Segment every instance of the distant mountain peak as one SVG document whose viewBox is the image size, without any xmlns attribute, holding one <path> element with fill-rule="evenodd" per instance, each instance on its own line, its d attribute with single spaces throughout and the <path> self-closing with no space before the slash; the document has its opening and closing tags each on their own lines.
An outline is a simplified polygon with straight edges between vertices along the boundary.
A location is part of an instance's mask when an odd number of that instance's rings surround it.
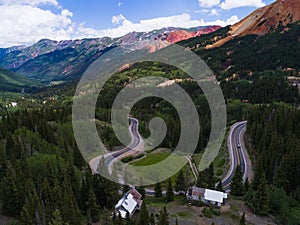
<svg viewBox="0 0 300 225">
<path fill-rule="evenodd" d="M 276 28 L 280 25 L 284 25 L 285 26 L 289 23 L 296 22 L 300 20 L 300 0 L 278 0 L 272 4 L 259 9 L 258 9 L 244 19 L 232 26 L 231 34 L 234 35 L 242 36 L 251 34 L 262 35 L 266 34 Z"/>
<path fill-rule="evenodd" d="M 231 31 L 229 32 L 229 36 L 219 41 L 208 47 L 209 48 L 218 47 L 231 40 L 236 37 L 239 37 L 253 34 L 256 35 L 264 35 L 271 32 L 277 28 L 282 25 L 285 26 L 290 23 L 294 23 L 300 21 L 300 0 L 278 0 L 271 4 L 256 10 L 252 13 L 237 23 L 231 26 Z"/>
</svg>

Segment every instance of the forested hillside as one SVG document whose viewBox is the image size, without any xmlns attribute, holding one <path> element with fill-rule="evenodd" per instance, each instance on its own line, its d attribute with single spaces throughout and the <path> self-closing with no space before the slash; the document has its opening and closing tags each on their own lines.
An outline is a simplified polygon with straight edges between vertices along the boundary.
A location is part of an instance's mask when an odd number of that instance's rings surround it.
<svg viewBox="0 0 300 225">
<path fill-rule="evenodd" d="M 105 221 L 108 216 L 104 210 L 113 206 L 118 199 L 118 195 L 119 185 L 105 179 L 99 175 L 92 175 L 90 170 L 76 146 L 70 122 L 70 111 L 66 108 L 53 108 L 49 107 L 42 110 L 22 111 L 7 115 L 2 120 L 0 130 L 1 141 L 0 154 L 0 160 L 1 198 L 3 213 L 12 217 L 19 218 L 22 224 L 49 224 L 56 210 L 60 215 L 62 220 L 74 225 L 80 224 L 84 221 L 99 221 L 100 217 L 100 209 L 103 213 L 102 217 Z"/>
<path fill-rule="evenodd" d="M 300 180 L 299 178 L 300 170 L 299 166 L 300 162 L 300 113 L 298 109 L 291 107 L 279 105 L 274 105 L 270 106 L 264 106 L 254 107 L 249 114 L 248 120 L 247 133 L 251 139 L 252 146 L 251 153 L 255 162 L 255 177 L 251 187 L 247 194 L 246 199 L 247 202 L 256 213 L 263 214 L 270 212 L 275 215 L 280 223 L 285 224 L 298 224 L 300 212 Z"/>
<path fill-rule="evenodd" d="M 300 52 L 300 46 L 299 37 L 300 27 L 298 23 L 291 23 L 287 27 L 282 26 L 267 35 L 260 36 L 256 35 L 250 35 L 236 38 L 217 48 L 208 49 L 204 48 L 209 44 L 228 35 L 228 28 L 224 28 L 214 33 L 200 37 L 181 42 L 180 44 L 193 50 L 202 58 L 219 77 L 221 79 L 225 77 L 231 76 L 236 73 L 240 78 L 251 77 L 253 72 L 262 72 L 266 70 L 281 71 L 288 68 L 293 68 L 295 71 L 295 75 L 300 70 L 300 66 L 298 58 L 298 52 Z"/>
</svg>

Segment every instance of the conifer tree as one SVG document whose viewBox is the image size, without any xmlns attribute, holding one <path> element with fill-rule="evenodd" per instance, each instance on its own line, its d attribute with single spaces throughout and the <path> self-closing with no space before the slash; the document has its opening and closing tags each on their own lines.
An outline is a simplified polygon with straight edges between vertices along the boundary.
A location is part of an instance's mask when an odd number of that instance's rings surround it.
<svg viewBox="0 0 300 225">
<path fill-rule="evenodd" d="M 249 181 L 248 177 L 247 177 L 244 184 L 244 191 L 247 192 L 249 191 L 249 184 L 250 186 Z"/>
<path fill-rule="evenodd" d="M 206 179 L 208 179 L 207 184 L 208 182 L 208 188 L 211 189 L 215 189 L 215 180 L 214 171 L 214 167 L 213 163 L 211 163 L 208 169 L 208 176 L 207 174 L 208 178 Z"/>
<path fill-rule="evenodd" d="M 239 196 L 243 195 L 244 191 L 243 190 L 243 176 L 240 165 L 239 167 L 238 165 L 236 169 L 230 185 L 231 190 L 231 194 L 238 196 Z"/>
<path fill-rule="evenodd" d="M 169 222 L 169 215 L 166 209 L 166 207 L 165 207 L 161 209 L 159 213 L 157 224 L 158 225 L 167 225 L 171 224 Z"/>
<path fill-rule="evenodd" d="M 96 202 L 95 195 L 91 187 L 89 191 L 88 206 L 88 221 L 92 223 L 95 223 L 99 221 L 100 214 L 100 210 L 99 207 Z"/>
<path fill-rule="evenodd" d="M 246 225 L 245 213 L 244 212 L 240 220 L 240 225 Z"/>
<path fill-rule="evenodd" d="M 184 175 L 182 170 L 181 170 L 178 175 L 176 180 L 175 187 L 175 191 L 177 192 L 182 191 L 186 191 L 186 183 Z"/>
<path fill-rule="evenodd" d="M 169 203 L 170 202 L 174 200 L 174 194 L 172 185 L 172 181 L 170 177 L 168 180 L 168 185 L 166 195 L 166 199 Z"/>
<path fill-rule="evenodd" d="M 150 214 L 149 224 L 151 225 L 155 225 L 155 217 L 153 213 Z"/>
<path fill-rule="evenodd" d="M 199 172 L 198 178 L 197 180 L 197 184 L 196 186 L 201 188 L 214 189 L 215 187 L 215 182 L 214 171 L 213 164 L 212 162 L 208 168 L 204 170 Z"/>
<path fill-rule="evenodd" d="M 62 188 L 62 193 L 61 211 L 63 216 L 63 220 L 67 222 L 71 225 L 76 225 L 80 224 L 80 214 L 81 216 L 79 209 L 74 195 L 70 187 L 71 186 L 68 179 L 67 180 L 67 176 L 65 176 Z"/>
<path fill-rule="evenodd" d="M 43 213 L 41 202 L 39 198 L 33 183 L 32 181 L 28 181 L 27 185 L 26 190 L 27 191 L 25 204 L 22 209 L 21 212 L 21 220 L 22 224 L 34 225 L 35 224 L 45 224 L 44 211 Z"/>
<path fill-rule="evenodd" d="M 53 214 L 51 222 L 48 223 L 48 225 L 66 225 L 68 224 L 64 222 L 62 218 L 61 213 L 59 210 L 55 210 Z"/>
<path fill-rule="evenodd" d="M 139 220 L 139 225 L 149 224 L 149 214 L 148 209 L 146 203 L 147 202 L 143 202 L 142 206 L 141 207 L 140 215 Z"/>
<path fill-rule="evenodd" d="M 218 183 L 216 190 L 222 192 L 224 192 L 222 181 L 220 180 Z"/>
<path fill-rule="evenodd" d="M 267 182 L 266 178 L 265 173 L 263 173 L 260 179 L 260 183 L 257 190 L 254 191 L 252 199 L 250 201 L 250 206 L 254 211 L 256 213 L 262 215 L 266 215 L 269 211 L 269 194 Z"/>
<path fill-rule="evenodd" d="M 162 192 L 161 183 L 159 182 L 155 184 L 155 189 L 154 187 L 155 193 L 155 197 L 160 198 L 162 197 Z"/>
</svg>

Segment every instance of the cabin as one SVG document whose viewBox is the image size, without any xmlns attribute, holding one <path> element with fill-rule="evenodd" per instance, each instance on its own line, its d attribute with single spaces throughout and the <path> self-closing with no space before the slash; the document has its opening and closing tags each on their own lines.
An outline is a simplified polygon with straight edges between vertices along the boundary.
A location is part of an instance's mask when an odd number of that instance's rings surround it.
<svg viewBox="0 0 300 225">
<path fill-rule="evenodd" d="M 129 217 L 132 217 L 137 210 L 140 210 L 143 202 L 142 200 L 142 196 L 135 188 L 131 189 L 126 193 L 125 193 L 116 205 L 115 207 L 115 211 L 117 215 L 121 214 L 121 217 L 125 219 L 127 216 L 128 213 Z"/>
<path fill-rule="evenodd" d="M 227 199 L 227 194 L 223 192 L 207 189 L 196 187 L 195 186 L 188 189 L 186 196 L 187 200 L 188 200 L 193 203 L 193 202 L 197 202 L 201 201 L 203 204 L 208 205 L 212 205 L 219 208 L 224 204 L 226 199 Z"/>
</svg>

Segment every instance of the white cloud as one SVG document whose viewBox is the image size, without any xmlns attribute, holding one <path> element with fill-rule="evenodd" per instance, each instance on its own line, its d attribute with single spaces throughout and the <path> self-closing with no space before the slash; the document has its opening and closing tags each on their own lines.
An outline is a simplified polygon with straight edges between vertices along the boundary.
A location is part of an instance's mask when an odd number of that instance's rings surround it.
<svg viewBox="0 0 300 225">
<path fill-rule="evenodd" d="M 0 0 L 0 5 L 26 5 L 35 6 L 43 4 L 53 5 L 58 6 L 58 2 L 55 0 Z"/>
<path fill-rule="evenodd" d="M 222 9 L 229 10 L 234 8 L 245 7 L 258 7 L 256 8 L 262 7 L 266 5 L 262 0 L 226 0 L 220 4 L 220 6 Z"/>
<path fill-rule="evenodd" d="M 218 9 L 212 9 L 209 11 L 209 15 L 212 16 L 218 16 L 219 14 L 219 13 Z"/>
<path fill-rule="evenodd" d="M 82 26 L 79 29 L 81 34 L 89 34 L 90 36 L 101 37 L 105 36 L 114 37 L 119 37 L 133 31 L 140 32 L 148 32 L 153 30 L 162 28 L 167 27 L 187 27 L 185 28 L 192 27 L 202 26 L 215 25 L 226 26 L 235 23 L 239 21 L 238 17 L 236 15 L 231 17 L 225 21 L 219 20 L 212 21 L 208 22 L 203 20 L 204 19 L 198 20 L 192 20 L 190 14 L 182 13 L 184 14 L 173 16 L 167 17 L 163 17 L 139 21 L 138 23 L 134 23 L 125 18 L 123 15 L 113 17 L 113 21 L 121 24 L 116 28 L 109 29 L 103 30 L 97 30 L 89 28 L 86 28 Z"/>
<path fill-rule="evenodd" d="M 210 8 L 214 6 L 216 6 L 220 4 L 221 0 L 198 0 L 200 7 L 203 7 Z"/>
<path fill-rule="evenodd" d="M 120 7 L 124 4 L 122 2 L 118 2 L 118 7 Z"/>
<path fill-rule="evenodd" d="M 63 39 L 67 39 L 71 38 L 72 30 L 73 26 L 71 18 L 73 14 L 67 10 L 62 10 L 59 14 L 55 14 L 48 10 L 43 10 L 37 7 L 26 5 L 0 5 L 0 46 L 8 46 L 20 44 L 26 44 L 35 42 L 43 38 L 47 38 L 59 40 Z"/>
<path fill-rule="evenodd" d="M 64 40 L 81 38 L 104 37 L 120 37 L 130 32 L 136 31 L 139 32 L 146 32 L 165 27 L 191 27 L 211 25 L 219 25 L 224 26 L 238 22 L 238 16 L 233 16 L 225 21 L 217 20 L 208 22 L 202 19 L 200 20 L 193 20 L 189 14 L 185 13 L 178 15 L 167 17 L 162 17 L 145 20 L 141 20 L 137 22 L 133 22 L 129 20 L 121 14 L 116 16 L 112 17 L 112 23 L 117 27 L 103 30 L 98 30 L 87 26 L 83 23 L 77 24 L 72 21 L 73 13 L 66 9 L 61 9 L 59 5 L 56 5 L 56 0 L 30 0 L 31 4 L 27 4 L 28 0 L 21 0 L 17 2 L 23 4 L 12 4 L 18 0 L 0 0 L 0 47 L 8 47 L 16 45 L 28 45 L 36 42 L 43 38 L 47 38 L 55 40 Z M 44 4 L 46 3 L 55 5 L 59 12 L 55 13 L 49 10 L 42 9 L 37 6 L 39 4 Z"/>
<path fill-rule="evenodd" d="M 127 19 L 121 14 L 117 16 L 113 16 L 112 19 L 112 23 L 115 25 L 117 25 L 121 23 L 125 20 Z"/>
</svg>

